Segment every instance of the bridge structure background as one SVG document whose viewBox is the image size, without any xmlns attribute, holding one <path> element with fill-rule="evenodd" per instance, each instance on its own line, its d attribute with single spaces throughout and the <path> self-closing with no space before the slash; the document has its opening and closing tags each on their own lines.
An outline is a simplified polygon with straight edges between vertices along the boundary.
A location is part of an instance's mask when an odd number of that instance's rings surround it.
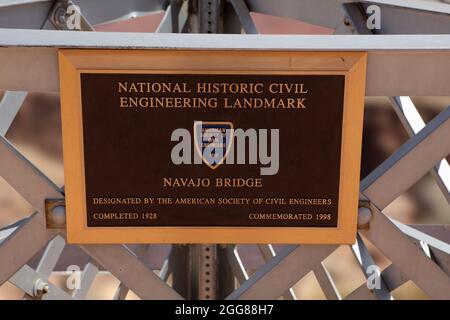
<svg viewBox="0 0 450 320">
<path fill-rule="evenodd" d="M 291 287 L 312 271 L 326 299 L 392 299 L 392 291 L 411 279 L 430 299 L 450 299 L 450 229 L 448 225 L 407 225 L 385 215 L 382 210 L 430 171 L 449 205 L 450 198 L 450 168 L 446 158 L 450 153 L 450 107 L 445 109 L 431 121 L 425 124 L 409 96 L 450 96 L 450 5 L 444 1 L 430 0 L 397 1 L 287 0 L 280 1 L 244 0 L 167 1 L 157 0 L 106 1 L 68 1 L 2 0 L 0 4 L 0 63 L 0 88 L 6 91 L 0 103 L 0 176 L 34 207 L 35 213 L 0 230 L 0 285 L 8 281 L 22 290 L 26 299 L 84 299 L 99 272 L 109 272 L 121 282 L 113 298 L 125 299 L 130 291 L 142 299 L 278 299 L 297 299 Z M 47 220 L 64 221 L 64 209 L 46 210 L 48 199 L 64 199 L 64 188 L 56 185 L 5 137 L 28 92 L 59 92 L 57 48 L 134 49 L 162 49 L 167 48 L 201 50 L 227 49 L 270 50 L 359 50 L 368 52 L 368 65 L 366 95 L 371 96 L 388 96 L 399 121 L 411 137 L 398 150 L 361 181 L 357 242 L 349 247 L 364 276 L 368 278 L 367 268 L 376 264 L 368 248 L 368 242 L 375 247 L 392 263 L 380 273 L 380 287 L 368 289 L 366 282 L 344 296 L 338 289 L 324 262 L 331 255 L 342 246 L 332 245 L 288 245 L 284 246 L 258 245 L 258 254 L 266 262 L 251 275 L 243 260 L 243 254 L 237 245 L 172 245 L 157 272 L 152 269 L 145 256 L 159 245 L 68 245 L 65 240 L 65 228 L 47 228 Z M 256 12 L 291 18 L 333 29 L 334 36 L 251 36 L 259 33 L 250 12 Z M 154 34 L 67 31 L 67 8 L 72 4 L 80 5 L 82 31 L 94 31 L 96 25 L 127 20 L 155 12 L 162 12 L 162 18 Z M 80 286 L 70 291 L 48 280 L 64 252 L 74 255 L 83 266 L 80 275 Z M 366 28 L 367 7 L 374 4 L 382 8 L 382 29 L 370 30 Z M 218 33 L 240 33 L 233 36 Z M 38 255 L 38 264 L 31 262 Z"/>
</svg>

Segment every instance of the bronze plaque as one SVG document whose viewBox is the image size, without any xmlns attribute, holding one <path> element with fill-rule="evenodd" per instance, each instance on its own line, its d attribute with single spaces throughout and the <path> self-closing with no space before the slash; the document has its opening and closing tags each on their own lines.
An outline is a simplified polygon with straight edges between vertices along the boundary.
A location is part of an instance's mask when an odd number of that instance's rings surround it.
<svg viewBox="0 0 450 320">
<path fill-rule="evenodd" d="M 236 71 L 194 70 L 164 71 L 162 67 L 155 70 L 123 70 L 112 66 L 106 70 L 74 69 L 79 103 L 66 102 L 63 87 L 63 122 L 66 175 L 81 175 L 77 193 L 68 178 L 66 189 L 69 210 L 74 202 L 81 203 L 83 216 L 73 217 L 69 211 L 68 225 L 77 219 L 83 230 L 96 231 L 114 230 L 115 235 L 98 241 L 92 236 L 85 241 L 77 236 L 74 242 L 263 242 L 264 236 L 252 237 L 248 230 L 267 232 L 267 242 L 350 243 L 352 235 L 334 239 L 303 241 L 301 237 L 276 237 L 270 230 L 293 232 L 332 230 L 355 230 L 356 211 L 351 213 L 353 220 L 346 229 L 343 208 L 343 170 L 344 152 L 356 152 L 346 149 L 344 131 L 348 115 L 349 77 L 347 72 L 256 71 L 252 69 Z M 80 126 L 80 137 L 67 138 L 68 108 L 77 108 Z M 357 193 L 359 157 L 356 163 L 346 163 L 346 176 Z M 360 123 L 353 123 L 356 142 L 354 148 L 360 148 Z M 352 210 L 356 209 L 357 195 L 352 195 Z M 78 144 L 79 154 L 73 154 L 73 144 Z M 138 236 L 137 230 L 146 232 L 150 236 Z M 120 238 L 120 230 L 127 232 L 128 236 Z M 77 164 L 69 171 L 67 162 Z M 215 236 L 224 230 L 228 232 L 226 236 Z M 69 58 L 73 50 L 63 50 Z"/>
<path fill-rule="evenodd" d="M 344 75 L 264 75 L 226 74 L 91 74 L 81 73 L 81 84 L 88 226 L 299 226 L 333 227 L 337 226 L 339 188 Z M 209 125 L 202 124 L 202 136 L 210 130 L 214 134 L 222 123 L 229 123 L 229 137 L 223 134 L 216 146 L 221 149 L 226 139 L 235 154 L 233 164 L 224 163 L 212 168 L 207 159 L 195 165 L 193 157 L 198 151 L 197 137 L 194 133 L 194 123 L 201 121 Z M 177 164 L 171 160 L 172 151 L 183 140 L 170 141 L 176 129 L 185 129 L 191 134 L 182 153 L 188 153 L 185 163 Z M 260 161 L 261 143 L 267 149 L 263 156 L 270 159 L 265 165 Z M 243 150 L 245 161 L 238 162 L 238 150 Z M 272 168 L 270 174 L 261 175 L 262 168 Z M 277 139 L 270 139 L 275 129 L 279 131 Z M 234 136 L 239 127 L 244 134 Z M 245 148 L 238 149 L 244 142 Z"/>
</svg>

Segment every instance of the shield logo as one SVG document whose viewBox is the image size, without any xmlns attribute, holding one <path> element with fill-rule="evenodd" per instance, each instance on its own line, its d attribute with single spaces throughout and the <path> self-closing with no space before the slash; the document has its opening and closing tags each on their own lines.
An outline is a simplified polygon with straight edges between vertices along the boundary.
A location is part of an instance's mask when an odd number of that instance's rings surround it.
<svg viewBox="0 0 450 320">
<path fill-rule="evenodd" d="M 234 130 L 232 122 L 222 121 L 194 121 L 194 138 L 195 148 L 205 164 L 209 166 L 211 169 L 215 169 L 224 163 L 225 159 L 231 148 L 234 135 Z"/>
</svg>

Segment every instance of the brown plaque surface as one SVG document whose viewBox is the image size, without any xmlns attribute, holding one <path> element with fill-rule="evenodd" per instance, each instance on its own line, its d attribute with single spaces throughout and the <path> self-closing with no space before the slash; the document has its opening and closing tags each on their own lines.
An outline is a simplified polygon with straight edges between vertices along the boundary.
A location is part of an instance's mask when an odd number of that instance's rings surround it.
<svg viewBox="0 0 450 320">
<path fill-rule="evenodd" d="M 352 243 L 355 237 L 365 68 L 365 54 L 353 52 L 339 53 L 155 51 L 119 51 L 61 50 L 60 59 L 67 211 L 69 241 L 80 243 L 180 242 L 195 243 L 227 242 L 236 243 Z M 207 139 L 212 131 L 224 139 L 214 161 L 203 154 L 211 141 Z"/>
</svg>

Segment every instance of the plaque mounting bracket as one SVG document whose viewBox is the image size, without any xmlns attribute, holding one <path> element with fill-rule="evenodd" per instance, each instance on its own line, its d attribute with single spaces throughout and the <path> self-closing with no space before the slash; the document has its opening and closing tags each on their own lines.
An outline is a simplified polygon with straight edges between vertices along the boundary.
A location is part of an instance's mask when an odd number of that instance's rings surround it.
<svg viewBox="0 0 450 320">
<path fill-rule="evenodd" d="M 65 199 L 45 199 L 45 209 L 46 225 L 47 229 L 66 229 L 66 210 Z"/>
<path fill-rule="evenodd" d="M 372 209 L 372 205 L 370 201 L 366 199 L 360 199 L 358 205 L 358 219 L 357 221 L 358 225 L 358 229 L 369 229 L 371 220 L 372 220 L 373 214 Z"/>
</svg>

